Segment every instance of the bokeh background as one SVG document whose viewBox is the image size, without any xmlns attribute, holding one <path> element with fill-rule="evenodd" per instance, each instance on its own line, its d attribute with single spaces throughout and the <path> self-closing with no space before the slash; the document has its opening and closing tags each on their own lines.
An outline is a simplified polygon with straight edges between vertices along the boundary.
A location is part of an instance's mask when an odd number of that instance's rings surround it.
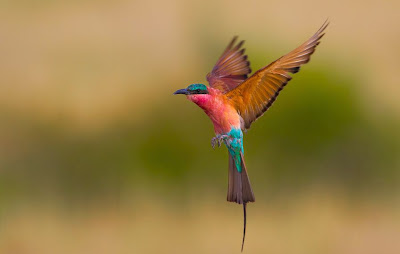
<svg viewBox="0 0 400 254">
<path fill-rule="evenodd" d="M 257 70 L 298 46 L 315 32 L 328 17 L 331 23 L 311 62 L 302 68 L 281 94 L 268 113 L 254 124 L 245 137 L 246 160 L 257 202 L 248 206 L 248 227 L 244 253 L 400 253 L 400 104 L 399 99 L 400 1 L 262 1 L 151 1 L 105 0 L 95 1 L 18 0 L 0 1 L 0 254 L 93 253 L 239 253 L 242 234 L 242 208 L 226 201 L 228 157 L 225 148 L 213 150 L 210 145 L 214 129 L 205 114 L 182 96 L 172 96 L 174 91 L 191 83 L 205 83 L 205 76 L 235 34 L 244 39 L 253 70 Z"/>
</svg>

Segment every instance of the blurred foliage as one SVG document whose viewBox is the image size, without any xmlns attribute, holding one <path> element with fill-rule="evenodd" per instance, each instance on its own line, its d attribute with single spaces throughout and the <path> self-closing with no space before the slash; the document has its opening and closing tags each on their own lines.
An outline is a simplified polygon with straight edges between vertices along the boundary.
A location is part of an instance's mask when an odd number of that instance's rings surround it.
<svg viewBox="0 0 400 254">
<path fill-rule="evenodd" d="M 30 147 L 17 157 L 3 158 L 1 167 L 8 170 L 2 173 L 2 186 L 10 193 L 37 196 L 57 193 L 62 196 L 86 200 L 98 195 L 115 194 L 127 189 L 144 187 L 141 183 L 149 184 L 154 191 L 169 192 L 182 192 L 182 189 L 209 188 L 216 189 L 221 193 L 225 191 L 226 149 L 222 148 L 212 151 L 210 141 L 213 135 L 212 126 L 204 113 L 194 105 L 180 97 L 168 93 L 153 106 L 146 121 L 119 120 L 112 128 L 92 135 L 78 135 L 69 133 L 58 126 L 36 122 L 32 119 L 19 119 L 3 117 L 3 121 L 10 126 L 19 126 L 24 145 Z M 360 192 L 375 192 L 388 194 L 398 183 L 397 157 L 400 145 L 399 139 L 394 139 L 397 123 L 389 120 L 377 122 L 363 110 L 353 84 L 359 81 L 333 72 L 329 68 L 319 69 L 305 67 L 280 95 L 277 101 L 262 118 L 255 123 L 245 136 L 245 149 L 249 173 L 259 196 L 265 198 L 283 191 L 296 191 L 311 184 L 324 184 L 346 189 L 353 195 Z"/>
<path fill-rule="evenodd" d="M 239 253 L 242 234 L 242 209 L 235 204 L 225 202 L 228 159 L 226 148 L 211 149 L 210 141 L 214 134 L 210 120 L 198 107 L 181 96 L 172 96 L 174 91 L 191 83 L 201 83 L 230 39 L 235 35 L 247 40 L 245 46 L 254 72 L 306 40 L 328 16 L 331 23 L 310 63 L 301 68 L 265 115 L 257 121 L 245 135 L 245 158 L 257 202 L 248 206 L 247 237 L 244 251 L 250 253 L 399 253 L 400 137 L 398 60 L 400 37 L 398 31 L 400 1 L 275 1 L 242 2 L 229 0 L 213 1 L 156 1 L 102 1 L 7 0 L 0 3 L 0 253 L 36 254 L 71 253 Z"/>
</svg>

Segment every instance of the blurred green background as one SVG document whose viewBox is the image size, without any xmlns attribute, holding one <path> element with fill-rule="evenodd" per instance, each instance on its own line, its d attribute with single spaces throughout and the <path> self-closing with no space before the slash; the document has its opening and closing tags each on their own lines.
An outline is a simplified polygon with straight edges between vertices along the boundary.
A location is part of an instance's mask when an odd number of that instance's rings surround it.
<svg viewBox="0 0 400 254">
<path fill-rule="evenodd" d="M 183 98 L 171 94 L 191 83 L 205 83 L 205 76 L 235 34 L 244 39 L 252 69 L 257 70 L 298 46 L 312 35 L 329 16 L 331 23 L 311 62 L 302 68 L 281 94 L 268 113 L 255 123 L 245 137 L 246 160 L 257 202 L 248 206 L 248 226 L 245 253 L 400 253 L 400 126 L 399 77 L 400 32 L 399 1 L 333 1 L 316 3 L 312 1 L 126 1 L 94 1 L 19 0 L 0 2 L 0 252 L 11 254 L 60 253 L 239 253 L 242 233 L 242 208 L 226 201 L 228 158 L 226 148 L 212 150 L 210 140 L 214 135 L 211 122 L 201 110 Z"/>
</svg>

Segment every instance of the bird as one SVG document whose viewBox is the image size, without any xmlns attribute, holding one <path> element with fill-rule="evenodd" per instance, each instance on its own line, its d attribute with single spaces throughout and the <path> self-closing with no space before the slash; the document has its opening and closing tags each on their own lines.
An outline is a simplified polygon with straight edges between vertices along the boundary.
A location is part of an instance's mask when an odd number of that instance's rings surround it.
<svg viewBox="0 0 400 254">
<path fill-rule="evenodd" d="M 226 144 L 229 156 L 227 201 L 243 205 L 243 233 L 241 251 L 243 251 L 246 231 L 246 207 L 248 202 L 255 202 L 255 197 L 250 183 L 244 158 L 243 135 L 257 119 L 261 117 L 272 105 L 282 90 L 292 78 L 291 74 L 297 73 L 301 66 L 309 62 L 311 57 L 324 34 L 325 29 L 330 24 L 327 19 L 320 28 L 306 41 L 295 49 L 266 66 L 260 69 L 248 77 L 251 72 L 250 63 L 243 47 L 244 41 L 237 42 L 237 35 L 233 38 L 217 61 L 212 70 L 206 77 L 209 86 L 198 83 L 190 84 L 187 88 L 176 90 L 174 94 L 186 95 L 187 99 L 198 105 L 208 116 L 212 122 L 216 136 L 211 139 L 211 144 L 214 149 L 216 145 Z"/>
</svg>

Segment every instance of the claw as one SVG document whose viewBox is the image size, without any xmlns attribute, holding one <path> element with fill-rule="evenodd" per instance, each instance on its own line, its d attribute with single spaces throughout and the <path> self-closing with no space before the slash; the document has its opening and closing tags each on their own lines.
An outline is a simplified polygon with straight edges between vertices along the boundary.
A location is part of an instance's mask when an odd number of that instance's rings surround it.
<svg viewBox="0 0 400 254">
<path fill-rule="evenodd" d="M 218 141 L 219 144 L 218 139 L 217 137 L 213 137 L 211 140 L 211 145 L 214 150 L 215 148 L 215 146 Z"/>
<path fill-rule="evenodd" d="M 230 137 L 227 135 L 220 135 L 219 140 L 219 146 L 221 146 L 221 145 L 224 141 L 226 139 Z"/>
<path fill-rule="evenodd" d="M 213 148 L 214 150 L 217 143 L 219 148 L 223 143 L 225 139 L 229 137 L 230 136 L 223 134 L 225 135 L 218 135 L 212 138 L 211 140 L 211 144 Z"/>
</svg>

